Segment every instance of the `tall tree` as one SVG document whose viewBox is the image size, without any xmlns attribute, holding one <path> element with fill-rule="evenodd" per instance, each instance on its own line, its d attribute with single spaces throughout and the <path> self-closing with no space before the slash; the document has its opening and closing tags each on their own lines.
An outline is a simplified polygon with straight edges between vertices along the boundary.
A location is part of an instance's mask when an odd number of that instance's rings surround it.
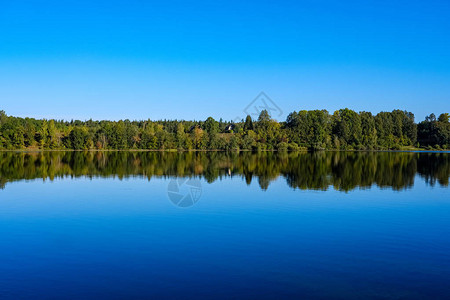
<svg viewBox="0 0 450 300">
<path fill-rule="evenodd" d="M 76 127 L 70 132 L 69 137 L 71 143 L 71 147 L 76 150 L 78 150 L 87 149 L 88 145 L 88 138 L 89 136 L 86 128 L 82 127 Z"/>
<path fill-rule="evenodd" d="M 361 124 L 361 130 L 362 138 L 361 143 L 367 148 L 372 149 L 376 148 L 377 144 L 377 132 L 376 127 L 375 120 L 371 112 L 360 112 Z"/>
<path fill-rule="evenodd" d="M 254 129 L 253 124 L 253 123 L 252 119 L 250 115 L 247 115 L 245 120 L 244 127 L 243 126 L 244 130 L 245 131 L 252 130 Z"/>
<path fill-rule="evenodd" d="M 333 132 L 339 139 L 342 145 L 347 145 L 355 147 L 361 144 L 362 138 L 362 134 L 361 119 L 359 114 L 352 110 L 346 108 L 336 111 L 333 115 Z"/>
</svg>

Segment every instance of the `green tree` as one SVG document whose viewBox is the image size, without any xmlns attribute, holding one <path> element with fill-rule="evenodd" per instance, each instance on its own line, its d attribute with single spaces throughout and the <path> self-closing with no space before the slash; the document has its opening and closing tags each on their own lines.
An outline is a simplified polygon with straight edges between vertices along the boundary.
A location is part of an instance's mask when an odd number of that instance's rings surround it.
<svg viewBox="0 0 450 300">
<path fill-rule="evenodd" d="M 52 149 L 56 149 L 60 146 L 60 142 L 54 120 L 50 120 L 48 123 L 47 132 L 47 137 L 45 147 L 48 148 Z"/>
<path fill-rule="evenodd" d="M 450 144 L 450 124 L 447 117 L 449 114 L 445 113 L 440 115 L 437 120 L 433 113 L 426 117 L 425 121 L 418 123 L 418 140 L 421 145 L 425 145 L 432 146 L 436 148 L 436 145 L 443 148 L 447 149 Z"/>
<path fill-rule="evenodd" d="M 395 143 L 394 139 L 393 128 L 392 116 L 390 112 L 380 112 L 375 116 L 375 120 L 377 133 L 377 140 L 378 144 L 381 149 L 389 149 L 393 147 Z"/>
<path fill-rule="evenodd" d="M 361 144 L 362 138 L 362 127 L 360 115 L 354 111 L 347 108 L 336 111 L 333 115 L 333 134 L 339 138 L 341 145 L 346 145 L 355 147 Z"/>
<path fill-rule="evenodd" d="M 89 135 L 87 129 L 82 127 L 76 127 L 70 132 L 69 137 L 71 144 L 72 149 L 78 150 L 87 149 L 88 145 L 88 141 Z"/>
<path fill-rule="evenodd" d="M 44 149 L 48 143 L 48 124 L 47 120 L 43 119 L 42 124 L 38 134 L 38 141 L 41 149 Z"/>
<path fill-rule="evenodd" d="M 36 131 L 34 126 L 31 120 L 27 119 L 24 128 L 24 142 L 26 147 L 28 147 L 33 146 L 33 145 L 35 142 L 35 137 Z"/>
<path fill-rule="evenodd" d="M 376 128 L 375 119 L 372 114 L 373 113 L 367 112 L 360 112 L 361 124 L 362 145 L 368 149 L 372 149 L 376 148 L 377 144 L 377 132 Z"/>
<path fill-rule="evenodd" d="M 439 122 L 445 123 L 449 123 L 450 117 L 449 113 L 444 113 L 440 114 L 440 115 L 438 119 Z"/>
<path fill-rule="evenodd" d="M 314 110 L 310 111 L 302 110 L 304 111 L 294 112 L 288 115 L 286 122 L 286 127 L 288 131 L 287 135 L 291 141 L 298 145 L 309 148 L 309 149 L 318 150 L 327 148 L 331 143 L 331 139 L 330 135 L 331 129 L 330 116 L 326 110 Z"/>
<path fill-rule="evenodd" d="M 247 115 L 245 121 L 244 128 L 243 126 L 244 130 L 245 131 L 252 130 L 254 129 L 253 124 L 253 123 L 252 119 L 250 115 Z"/>
<path fill-rule="evenodd" d="M 212 117 L 208 117 L 206 121 L 204 123 L 203 127 L 207 134 L 207 139 L 206 143 L 208 148 L 211 149 L 216 149 L 217 147 L 217 135 L 219 131 L 219 122 L 215 121 Z"/>
<path fill-rule="evenodd" d="M 186 143 L 187 135 L 186 135 L 184 127 L 182 123 L 178 123 L 177 126 L 177 130 L 176 134 L 177 138 L 177 148 L 180 149 L 185 149 L 186 147 Z"/>
</svg>

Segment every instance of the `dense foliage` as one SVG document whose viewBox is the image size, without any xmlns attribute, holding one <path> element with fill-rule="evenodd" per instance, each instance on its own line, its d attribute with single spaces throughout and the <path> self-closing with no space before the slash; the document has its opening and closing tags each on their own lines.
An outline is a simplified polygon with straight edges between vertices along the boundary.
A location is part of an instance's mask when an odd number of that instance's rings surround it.
<svg viewBox="0 0 450 300">
<path fill-rule="evenodd" d="M 398 110 L 383 112 L 373 115 L 369 112 L 356 112 L 347 108 L 336 111 L 331 115 L 325 110 L 300 111 L 290 113 L 285 122 L 276 122 L 264 109 L 256 121 L 249 116 L 244 120 L 236 123 L 217 121 L 210 117 L 204 121 L 152 120 L 140 121 L 121 120 L 117 121 L 76 121 L 41 120 L 8 116 L 0 110 L 0 149 L 75 149 L 79 150 L 98 149 L 137 149 L 160 150 L 174 149 L 197 150 L 261 150 L 338 149 L 401 149 L 405 147 L 418 146 L 445 150 L 450 144 L 450 126 L 448 113 L 443 113 L 437 119 L 433 113 L 418 125 L 414 121 L 414 113 Z"/>
<path fill-rule="evenodd" d="M 2 151 L 0 155 L 0 188 L 4 188 L 7 183 L 18 180 L 41 178 L 45 180 L 69 176 L 107 177 L 116 176 L 121 179 L 134 176 L 138 176 L 150 179 L 154 177 L 201 177 L 210 183 L 227 176 L 237 176 L 243 178 L 248 185 L 253 181 L 257 181 L 261 189 L 267 189 L 272 181 L 283 176 L 291 188 L 327 190 L 332 185 L 336 190 L 347 191 L 357 188 L 368 188 L 374 185 L 400 190 L 413 186 L 417 174 L 426 180 L 426 184 L 448 186 L 450 174 L 450 155 L 446 153 L 382 152 L 319 151 L 315 152 L 191 152 L 107 151 L 53 151 L 11 152 Z"/>
</svg>

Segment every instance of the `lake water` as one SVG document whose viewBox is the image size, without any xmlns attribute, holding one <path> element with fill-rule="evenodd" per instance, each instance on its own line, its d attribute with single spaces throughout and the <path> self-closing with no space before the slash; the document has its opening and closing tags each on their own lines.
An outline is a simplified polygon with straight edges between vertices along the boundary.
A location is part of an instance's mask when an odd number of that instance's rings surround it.
<svg viewBox="0 0 450 300">
<path fill-rule="evenodd" d="M 71 152 L 17 153 L 0 151 L 0 299 L 144 299 L 175 298 L 220 299 L 238 298 L 271 299 L 299 298 L 308 299 L 450 299 L 450 153 L 403 153 L 381 152 L 257 153 Z"/>
</svg>

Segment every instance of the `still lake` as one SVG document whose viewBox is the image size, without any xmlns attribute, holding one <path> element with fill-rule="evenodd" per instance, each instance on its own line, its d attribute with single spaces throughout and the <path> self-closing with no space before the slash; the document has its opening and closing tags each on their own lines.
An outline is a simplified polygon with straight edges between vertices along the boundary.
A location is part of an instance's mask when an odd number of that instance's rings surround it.
<svg viewBox="0 0 450 300">
<path fill-rule="evenodd" d="M 184 152 L 112 152 L 0 152 L 0 299 L 137 299 L 182 298 L 219 299 L 239 298 L 272 299 L 298 298 L 311 299 L 450 299 L 450 153 L 374 152 L 263 153 Z"/>
</svg>

